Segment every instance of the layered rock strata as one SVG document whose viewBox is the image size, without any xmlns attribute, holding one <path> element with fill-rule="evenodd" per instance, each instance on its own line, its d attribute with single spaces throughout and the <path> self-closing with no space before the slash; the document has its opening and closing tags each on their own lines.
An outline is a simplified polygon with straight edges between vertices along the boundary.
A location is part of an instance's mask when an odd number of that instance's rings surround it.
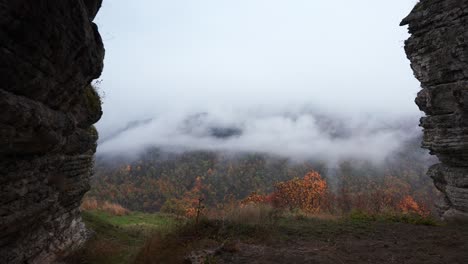
<svg viewBox="0 0 468 264">
<path fill-rule="evenodd" d="M 89 178 L 92 173 L 93 157 L 96 148 L 97 134 L 92 125 L 100 119 L 102 113 L 100 99 L 90 83 L 100 76 L 103 67 L 104 47 L 96 25 L 92 22 L 103 0 L 0 0 L 0 263 L 50 263 L 61 255 L 82 245 L 87 237 L 87 232 L 81 219 L 79 209 L 82 197 L 89 188 Z"/>
<path fill-rule="evenodd" d="M 421 119 L 421 125 L 424 129 L 424 137 L 422 145 L 439 158 L 440 162 L 430 168 L 428 175 L 432 177 L 437 188 L 442 192 L 444 197 L 439 206 L 441 216 L 447 220 L 468 220 L 468 0 L 421 0 L 409 15 L 402 21 L 401 25 L 408 25 L 411 36 L 405 43 L 405 49 L 416 78 L 421 82 L 422 89 L 415 100 L 420 109 L 425 112 L 427 116 Z"/>
</svg>

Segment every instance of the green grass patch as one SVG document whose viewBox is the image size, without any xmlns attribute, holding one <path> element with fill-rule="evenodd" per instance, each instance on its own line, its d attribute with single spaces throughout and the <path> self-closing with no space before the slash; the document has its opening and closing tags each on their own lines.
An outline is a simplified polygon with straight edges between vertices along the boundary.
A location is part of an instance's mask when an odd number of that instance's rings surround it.
<svg viewBox="0 0 468 264">
<path fill-rule="evenodd" d="M 183 220 L 171 215 L 158 213 L 152 214 L 133 212 L 126 215 L 117 216 L 101 211 L 83 212 L 83 218 L 88 228 L 95 232 L 94 236 L 81 251 L 76 253 L 67 263 L 101 263 L 105 264 L 136 263 L 152 263 L 156 260 L 160 263 L 179 263 L 188 252 L 202 248 L 203 241 L 216 245 L 229 241 L 241 241 L 245 243 L 276 244 L 301 239 L 308 240 L 312 239 L 327 242 L 345 237 L 362 238 L 374 233 L 382 227 L 391 228 L 398 223 L 421 225 L 440 225 L 431 218 L 424 218 L 416 215 L 388 214 L 370 215 L 359 211 L 355 211 L 344 217 L 330 219 L 316 218 L 312 216 L 296 217 L 288 215 L 278 217 L 273 221 L 263 223 L 213 220 L 201 220 L 197 225 L 192 221 Z"/>
<path fill-rule="evenodd" d="M 92 212 L 83 212 L 83 220 L 93 228 L 92 224 L 96 222 L 105 223 L 109 224 L 119 229 L 135 232 L 136 231 L 147 232 L 151 233 L 156 231 L 162 233 L 166 233 L 172 231 L 178 224 L 180 225 L 181 220 L 176 219 L 174 216 L 166 214 L 159 214 L 161 213 L 153 214 L 136 212 L 132 212 L 127 215 L 119 216 L 114 216 L 106 212 L 98 211 Z"/>
<path fill-rule="evenodd" d="M 77 264 L 80 263 L 87 263 L 92 264 L 96 263 L 111 264 L 121 264 L 132 263 L 136 255 L 147 240 L 150 237 L 155 233 L 166 234 L 175 230 L 183 221 L 172 216 L 164 214 L 150 214 L 135 212 L 122 216 L 117 216 L 101 211 L 86 211 L 81 214 L 86 225 L 95 234 L 87 243 L 84 248 L 72 255 L 67 259 L 67 263 Z"/>
</svg>

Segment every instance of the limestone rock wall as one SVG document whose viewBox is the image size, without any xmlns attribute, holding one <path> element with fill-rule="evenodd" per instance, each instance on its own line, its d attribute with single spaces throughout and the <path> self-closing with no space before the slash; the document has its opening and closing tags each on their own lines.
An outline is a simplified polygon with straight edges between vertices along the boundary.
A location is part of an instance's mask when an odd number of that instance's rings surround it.
<svg viewBox="0 0 468 264">
<path fill-rule="evenodd" d="M 103 68 L 104 48 L 96 25 L 92 22 L 103 0 L 0 0 L 0 263 L 49 263 L 66 252 L 82 245 L 88 235 L 80 216 L 79 207 L 83 195 L 88 190 L 97 138 L 97 133 L 92 125 L 100 119 L 102 113 L 99 97 L 90 85 L 91 81 L 99 77 Z"/>
<path fill-rule="evenodd" d="M 422 90 L 417 94 L 416 103 L 427 116 L 421 119 L 421 125 L 424 129 L 423 147 L 429 149 L 432 154 L 437 155 L 441 163 L 430 168 L 428 175 L 432 177 L 437 188 L 445 195 L 439 206 L 441 216 L 448 220 L 468 220 L 468 0 L 421 0 L 409 15 L 402 21 L 402 25 L 409 25 L 409 32 L 413 35 L 405 42 L 405 49 L 416 78 L 421 82 Z"/>
</svg>

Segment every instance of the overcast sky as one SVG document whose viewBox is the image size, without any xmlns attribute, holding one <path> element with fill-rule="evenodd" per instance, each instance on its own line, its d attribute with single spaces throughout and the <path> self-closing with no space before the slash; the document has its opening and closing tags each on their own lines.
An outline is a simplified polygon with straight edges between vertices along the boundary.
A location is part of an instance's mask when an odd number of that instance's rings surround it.
<svg viewBox="0 0 468 264">
<path fill-rule="evenodd" d="M 416 0 L 172 0 L 106 0 L 96 21 L 106 45 L 105 67 L 100 88 L 105 91 L 104 106 L 104 116 L 97 126 L 102 135 L 129 122 L 176 112 L 234 112 L 249 109 L 285 109 L 289 107 L 306 106 L 324 111 L 355 116 L 370 112 L 392 115 L 420 114 L 413 100 L 420 86 L 413 76 L 403 50 L 404 40 L 408 38 L 406 27 L 399 27 L 400 22 L 410 11 L 415 4 Z"/>
</svg>

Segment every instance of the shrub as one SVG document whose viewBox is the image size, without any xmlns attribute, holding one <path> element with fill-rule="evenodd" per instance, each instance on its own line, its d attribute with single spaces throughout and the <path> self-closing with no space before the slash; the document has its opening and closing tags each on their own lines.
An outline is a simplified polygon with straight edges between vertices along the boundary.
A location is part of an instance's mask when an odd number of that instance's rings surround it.
<svg viewBox="0 0 468 264">
<path fill-rule="evenodd" d="M 81 210 L 86 211 L 90 211 L 97 210 L 99 209 L 99 205 L 97 200 L 94 198 L 84 198 L 80 207 Z"/>
<path fill-rule="evenodd" d="M 288 208 L 291 210 L 296 209 L 300 209 L 308 213 L 316 213 L 320 211 L 327 191 L 327 183 L 318 172 L 312 171 L 305 175 L 303 179 L 297 178 L 284 182 L 276 183 L 273 201 L 276 207 Z"/>
<path fill-rule="evenodd" d="M 251 204 L 253 203 L 242 206 L 240 206 L 229 211 L 226 216 L 225 221 L 236 224 L 252 224 L 257 225 L 270 224 L 274 224 L 278 217 L 278 210 L 274 209 L 271 205 L 263 204 Z"/>
<path fill-rule="evenodd" d="M 164 213 L 173 214 L 180 217 L 182 216 L 186 216 L 186 213 L 188 209 L 188 205 L 183 201 L 179 199 L 173 198 L 167 200 L 166 201 L 161 208 L 160 211 Z"/>
<path fill-rule="evenodd" d="M 306 213 L 318 213 L 324 208 L 330 208 L 330 201 L 326 200 L 331 198 L 328 194 L 328 187 L 326 182 L 318 172 L 312 171 L 303 176 L 305 178 L 295 178 L 291 180 L 282 182 L 275 184 L 275 191 L 268 195 L 262 195 L 255 192 L 249 195 L 248 197 L 241 201 L 241 205 L 244 206 L 251 204 L 257 204 L 271 205 L 277 208 L 285 208 L 291 210 L 300 210 Z"/>
<path fill-rule="evenodd" d="M 112 203 L 106 201 L 106 202 L 103 203 L 101 207 L 102 210 L 113 215 L 119 216 L 126 215 L 129 213 L 129 210 L 125 208 L 118 204 Z"/>
<path fill-rule="evenodd" d="M 83 199 L 80 209 L 84 211 L 94 211 L 98 210 L 106 212 L 112 215 L 120 216 L 125 215 L 127 215 L 130 211 L 122 206 L 118 204 L 109 202 L 108 201 L 100 202 L 95 199 L 96 198 L 90 197 L 88 197 Z"/>
<path fill-rule="evenodd" d="M 101 110 L 102 103 L 101 98 L 96 89 L 93 85 L 90 84 L 86 86 L 84 92 L 85 97 L 87 106 L 92 112 L 100 112 Z"/>
</svg>

